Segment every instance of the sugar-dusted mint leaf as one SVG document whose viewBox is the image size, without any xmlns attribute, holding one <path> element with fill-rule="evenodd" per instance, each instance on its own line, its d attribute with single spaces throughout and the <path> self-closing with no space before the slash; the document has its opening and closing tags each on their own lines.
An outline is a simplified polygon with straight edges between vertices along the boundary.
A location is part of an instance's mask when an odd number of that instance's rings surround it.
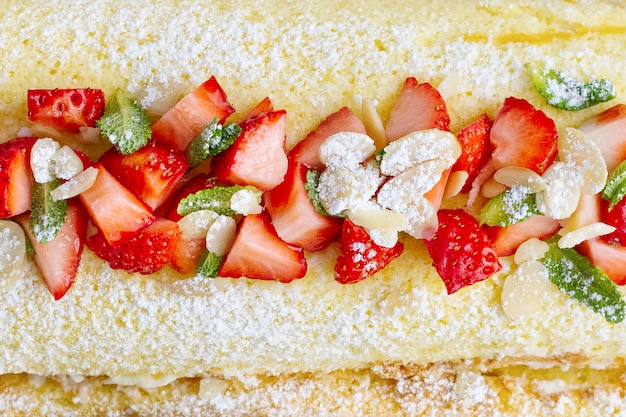
<svg viewBox="0 0 626 417">
<path fill-rule="evenodd" d="M 215 186 L 208 189 L 204 189 L 189 195 L 181 200 L 177 208 L 178 215 L 184 216 L 196 211 L 208 209 L 213 211 L 218 214 L 222 215 L 231 216 L 237 214 L 237 211 L 231 208 L 231 199 L 236 192 L 243 190 L 250 190 L 256 193 L 261 193 L 256 187 L 250 186 L 245 186 L 235 185 L 233 186 Z"/>
<path fill-rule="evenodd" d="M 609 322 L 616 323 L 623 321 L 625 316 L 626 305 L 616 284 L 599 268 L 591 264 L 589 260 L 572 248 L 559 248 L 557 239 L 550 239 L 549 244 L 549 250 L 544 254 L 543 262 L 547 269 L 551 281 L 564 292 L 581 303 L 588 306 L 601 315 Z"/>
<path fill-rule="evenodd" d="M 312 203 L 316 211 L 321 214 L 325 216 L 329 216 L 329 214 L 324 207 L 319 196 L 318 188 L 319 182 L 320 173 L 315 170 L 311 169 L 307 171 L 306 176 L 305 188 Z"/>
<path fill-rule="evenodd" d="M 602 198 L 610 202 L 609 207 L 609 211 L 613 208 L 615 204 L 622 200 L 626 194 L 626 161 L 622 161 L 612 172 L 602 192 Z"/>
<path fill-rule="evenodd" d="M 191 167 L 196 166 L 206 159 L 219 153 L 228 148 L 235 141 L 242 131 L 241 127 L 236 124 L 220 125 L 216 117 L 210 124 L 206 126 L 198 136 L 191 143 L 187 151 L 188 160 Z"/>
<path fill-rule="evenodd" d="M 580 110 L 590 107 L 599 103 L 608 101 L 616 97 L 616 90 L 614 84 L 608 80 L 604 79 L 595 80 L 585 83 L 568 76 L 561 72 L 553 69 L 547 69 L 528 63 L 523 66 L 530 72 L 534 85 L 538 92 L 547 100 L 548 104 L 560 109 L 573 111 Z"/>
<path fill-rule="evenodd" d="M 224 256 L 219 256 L 212 252 L 205 250 L 200 257 L 198 261 L 196 271 L 197 275 L 202 277 L 209 278 L 213 278 L 217 277 L 219 269 L 221 266 Z"/>
<path fill-rule="evenodd" d="M 57 179 L 46 183 L 34 183 L 32 198 L 32 209 L 30 219 L 30 227 L 36 240 L 41 243 L 47 243 L 54 239 L 64 224 L 67 211 L 67 200 L 54 200 L 51 196 L 50 192 L 61 184 L 61 180 Z"/>
<path fill-rule="evenodd" d="M 131 154 L 145 145 L 151 137 L 150 121 L 145 110 L 134 100 L 130 97 L 121 89 L 117 89 L 107 104 L 104 114 L 96 123 L 101 131 L 118 150 L 122 154 Z"/>
<path fill-rule="evenodd" d="M 536 205 L 535 194 L 531 193 L 529 188 L 522 186 L 514 186 L 490 199 L 481 211 L 479 218 L 479 223 L 491 226 L 500 226 L 505 227 L 522 221 L 539 212 Z"/>
</svg>

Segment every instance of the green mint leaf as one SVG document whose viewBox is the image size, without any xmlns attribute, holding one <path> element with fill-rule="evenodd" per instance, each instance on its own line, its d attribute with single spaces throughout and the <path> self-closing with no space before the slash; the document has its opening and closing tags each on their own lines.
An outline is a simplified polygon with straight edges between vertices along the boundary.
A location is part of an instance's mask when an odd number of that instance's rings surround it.
<svg viewBox="0 0 626 417">
<path fill-rule="evenodd" d="M 150 121 L 145 110 L 135 101 L 131 98 L 122 89 L 117 89 L 105 108 L 104 114 L 96 123 L 103 135 L 107 137 L 112 144 L 117 148 L 119 152 L 126 155 L 131 154 L 145 145 L 151 137 Z"/>
<path fill-rule="evenodd" d="M 536 205 L 535 196 L 527 187 L 519 186 L 514 186 L 490 199 L 481 211 L 479 218 L 479 223 L 491 226 L 500 226 L 505 227 L 522 221 L 539 212 Z"/>
<path fill-rule="evenodd" d="M 47 243 L 54 239 L 64 224 L 67 211 L 67 200 L 60 200 L 56 201 L 52 199 L 50 192 L 61 184 L 61 180 L 57 179 L 46 183 L 34 183 L 32 199 L 32 209 L 30 219 L 30 227 L 37 241 L 41 243 Z"/>
<path fill-rule="evenodd" d="M 548 271 L 550 279 L 557 287 L 570 296 L 603 316 L 608 322 L 617 323 L 623 321 L 625 317 L 626 305 L 616 284 L 609 279 L 607 275 L 597 267 L 591 264 L 587 258 L 570 248 L 559 248 L 557 239 L 552 239 L 548 241 L 550 247 L 544 256 L 543 262 Z"/>
<path fill-rule="evenodd" d="M 384 148 L 382 148 L 375 153 L 375 160 L 376 164 L 380 167 L 382 160 L 386 152 Z"/>
<path fill-rule="evenodd" d="M 231 146 L 242 131 L 241 127 L 235 124 L 230 124 L 223 126 L 218 123 L 218 119 L 216 118 L 209 124 L 203 130 L 191 143 L 187 151 L 188 160 L 191 167 L 196 166 L 206 159 L 219 153 Z"/>
<path fill-rule="evenodd" d="M 200 257 L 197 264 L 196 272 L 199 276 L 207 278 L 215 278 L 218 276 L 218 272 L 223 260 L 224 256 L 219 256 L 212 252 L 205 250 Z"/>
<path fill-rule="evenodd" d="M 622 161 L 612 172 L 602 192 L 602 198 L 610 202 L 609 209 L 610 210 L 620 201 L 621 201 L 626 194 L 626 161 Z"/>
<path fill-rule="evenodd" d="M 329 214 L 324 207 L 319 196 L 318 189 L 320 173 L 315 170 L 311 169 L 307 171 L 306 176 L 305 188 L 312 203 L 316 211 L 321 214 L 325 216 L 329 216 Z"/>
<path fill-rule="evenodd" d="M 572 78 L 559 71 L 544 68 L 528 63 L 523 66 L 529 71 L 534 85 L 538 92 L 547 100 L 548 104 L 560 109 L 572 111 L 581 110 L 590 107 L 599 103 L 608 101 L 616 97 L 616 90 L 614 84 L 605 79 L 595 80 L 585 83 Z"/>
<path fill-rule="evenodd" d="M 246 189 L 259 193 L 261 192 L 255 187 L 251 186 L 242 186 L 236 185 L 234 186 L 215 186 L 208 189 L 204 189 L 189 195 L 181 200 L 177 208 L 178 215 L 184 216 L 193 212 L 200 210 L 208 209 L 222 215 L 232 216 L 238 213 L 231 208 L 231 200 L 233 195 L 238 191 Z"/>
</svg>

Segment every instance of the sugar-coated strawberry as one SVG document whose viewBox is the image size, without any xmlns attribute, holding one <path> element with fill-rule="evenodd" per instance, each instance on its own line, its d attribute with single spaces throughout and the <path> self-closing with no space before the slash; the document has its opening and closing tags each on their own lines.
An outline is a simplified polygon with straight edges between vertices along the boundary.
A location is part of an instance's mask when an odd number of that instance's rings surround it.
<svg viewBox="0 0 626 417">
<path fill-rule="evenodd" d="M 273 189 L 264 193 L 263 200 L 267 211 L 272 219 L 272 223 L 278 234 L 282 239 L 289 243 L 309 251 L 321 250 L 337 239 L 341 231 L 342 219 L 322 215 L 315 209 L 305 186 L 307 181 L 307 174 L 308 168 L 302 164 L 290 161 L 289 168 L 283 182 Z"/>
<path fill-rule="evenodd" d="M 386 136 L 388 141 L 392 141 L 400 138 L 412 132 L 428 129 L 436 129 L 449 131 L 450 119 L 445 102 L 438 90 L 428 83 L 420 83 L 413 77 L 408 77 L 405 82 L 392 110 L 389 120 L 386 126 Z"/>
<path fill-rule="evenodd" d="M 438 212 L 439 227 L 433 238 L 423 241 L 433 261 L 433 264 L 445 285 L 449 295 L 465 287 L 486 279 L 501 269 L 501 265 L 498 259 L 494 246 L 485 230 L 480 227 L 478 221 L 468 213 L 460 209 L 443 209 Z"/>
<path fill-rule="evenodd" d="M 152 137 L 157 140 L 170 146 L 180 151 L 185 152 L 195 137 L 217 117 L 219 123 L 223 123 L 228 116 L 233 113 L 234 109 L 227 100 L 227 96 L 215 77 L 211 77 L 184 97 L 161 117 L 152 127 Z"/>
<path fill-rule="evenodd" d="M 484 166 L 491 156 L 490 132 L 493 121 L 489 116 L 483 114 L 467 126 L 458 132 L 457 137 L 462 149 L 462 153 L 453 166 L 452 171 L 466 171 L 469 175 L 461 191 L 465 193 L 469 191 L 473 182 L 481 168 Z"/>
<path fill-rule="evenodd" d="M 96 255 L 107 262 L 111 268 L 144 274 L 150 274 L 159 270 L 170 262 L 180 236 L 180 229 L 177 223 L 159 217 L 156 221 L 140 231 L 137 235 L 114 246 L 110 245 L 100 232 L 89 237 L 86 244 Z"/>
<path fill-rule="evenodd" d="M 296 161 L 316 170 L 322 170 L 324 166 L 319 157 L 319 149 L 321 144 L 331 135 L 341 132 L 352 132 L 365 134 L 366 130 L 362 121 L 347 107 L 342 108 L 326 117 L 322 122 L 289 152 L 289 156 Z"/>
<path fill-rule="evenodd" d="M 75 200 L 69 200 L 64 224 L 54 239 L 47 243 L 38 243 L 30 227 L 30 213 L 24 213 L 14 218 L 24 230 L 30 241 L 34 250 L 33 258 L 47 288 L 56 300 L 62 298 L 73 284 L 75 280 L 87 233 L 87 218 L 81 205 Z"/>
<path fill-rule="evenodd" d="M 110 245 L 116 245 L 135 236 L 143 229 L 155 221 L 156 217 L 150 208 L 116 179 L 100 162 L 93 165 L 99 172 L 93 185 L 79 195 L 80 199 L 85 207 L 91 221 L 99 230 Z"/>
<path fill-rule="evenodd" d="M 40 89 L 28 90 L 27 100 L 28 112 L 28 117 L 30 121 L 52 127 L 60 131 L 79 133 L 80 127 L 94 127 L 98 119 L 103 115 L 105 108 L 105 101 L 104 94 L 100 89 L 78 88 L 76 89 Z"/>
<path fill-rule="evenodd" d="M 615 169 L 619 163 L 626 159 L 626 104 L 618 104 L 586 120 L 579 128 L 583 132 L 598 145 L 606 163 L 609 174 Z"/>
<path fill-rule="evenodd" d="M 341 235 L 339 239 L 339 255 L 334 266 L 335 280 L 342 284 L 351 284 L 359 282 L 365 279 L 386 267 L 392 261 L 401 255 L 404 249 L 404 244 L 399 241 L 392 247 L 387 247 L 381 246 L 375 243 L 364 228 L 355 224 L 346 218 L 343 222 Z"/>
<path fill-rule="evenodd" d="M 527 240 L 534 237 L 542 240 L 553 236 L 561 227 L 560 223 L 556 220 L 546 216 L 534 214 L 522 222 L 512 224 L 506 227 L 496 226 L 483 226 L 487 232 L 494 245 L 497 256 L 501 257 L 513 255 L 519 246 Z"/>
<path fill-rule="evenodd" d="M 184 176 L 188 166 L 186 155 L 163 144 L 155 141 L 150 141 L 147 145 L 132 154 L 124 155 L 114 148 L 105 153 L 100 159 L 103 166 L 131 191 L 154 210 L 158 207 L 175 191 L 178 184 Z"/>
<path fill-rule="evenodd" d="M 610 234 L 602 237 L 604 240 L 615 246 L 626 246 L 626 198 L 624 198 L 618 202 L 610 209 L 609 208 L 610 202 L 609 202 L 601 198 L 601 215 L 602 221 L 616 228 L 616 230 Z"/>
<path fill-rule="evenodd" d="M 306 274 L 307 266 L 304 251 L 283 241 L 276 233 L 266 213 L 247 215 L 240 223 L 236 237 L 230 250 L 225 257 L 222 265 L 219 270 L 218 275 L 224 277 L 236 278 L 245 277 L 253 279 L 272 280 L 287 283 L 302 277 Z"/>
<path fill-rule="evenodd" d="M 286 111 L 281 110 L 265 113 L 240 124 L 242 131 L 233 144 L 227 149 L 214 157 L 211 162 L 212 174 L 219 180 L 238 185 L 251 185 L 263 190 L 269 190 L 281 183 L 287 170 L 288 163 L 285 148 L 285 133 Z"/>
<path fill-rule="evenodd" d="M 25 212 L 29 210 L 31 206 L 33 184 L 34 180 L 30 165 L 30 152 L 37 138 L 25 137 L 15 139 L 0 145 L 0 218 L 5 219 Z"/>
<path fill-rule="evenodd" d="M 626 285 L 626 247 L 622 246 L 617 246 L 609 243 L 602 237 L 598 237 L 586 240 L 577 247 L 577 250 L 589 258 L 592 264 L 598 267 L 614 282 L 618 285 Z M 576 222 L 576 227 L 580 227 L 597 222 L 602 220 L 601 211 L 601 198 L 599 194 L 597 195 L 583 195 L 577 208 L 575 213 L 571 216 L 570 221 Z"/>
<path fill-rule="evenodd" d="M 493 148 L 492 160 L 496 170 L 509 166 L 519 166 L 528 168 L 541 174 L 551 165 L 557 155 L 557 145 L 558 139 L 556 126 L 553 120 L 542 111 L 537 109 L 524 99 L 509 97 L 504 102 L 495 117 L 490 134 L 490 141 Z"/>
<path fill-rule="evenodd" d="M 180 202 L 184 198 L 201 190 L 211 188 L 218 184 L 215 178 L 206 173 L 200 173 L 195 175 L 188 180 L 161 206 L 157 212 L 158 214 L 162 213 L 163 216 L 173 221 L 179 221 L 183 216 L 179 214 L 177 210 Z"/>
</svg>

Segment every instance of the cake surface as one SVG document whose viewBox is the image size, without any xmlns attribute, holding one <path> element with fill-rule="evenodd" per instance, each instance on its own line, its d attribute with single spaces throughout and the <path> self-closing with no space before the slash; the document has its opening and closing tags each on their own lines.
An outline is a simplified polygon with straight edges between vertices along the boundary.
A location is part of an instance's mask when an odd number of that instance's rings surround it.
<svg viewBox="0 0 626 417">
<path fill-rule="evenodd" d="M 404 254 L 379 274 L 355 285 L 340 285 L 332 278 L 337 246 L 307 256 L 309 268 L 306 278 L 289 283 L 182 277 L 169 268 L 145 277 L 112 270 L 86 249 L 75 284 L 63 299 L 53 302 L 32 262 L 1 277 L 0 411 L 17 415 L 60 413 L 101 414 L 111 406 L 110 414 L 206 415 L 381 415 L 437 415 L 435 407 L 445 408 L 450 415 L 544 415 L 615 415 L 626 412 L 624 387 L 626 324 L 608 324 L 604 318 L 552 287 L 534 317 L 514 322 L 503 314 L 499 300 L 503 279 L 515 267 L 507 259 L 500 274 L 449 296 L 421 242 L 407 239 Z M 521 1 L 407 2 L 275 2 L 153 2 L 142 0 L 121 6 L 116 2 L 74 2 L 70 9 L 57 2 L 7 2 L 0 20 L 0 50 L 4 51 L 0 69 L 0 143 L 15 137 L 26 122 L 26 89 L 35 88 L 94 87 L 111 94 L 116 87 L 124 88 L 155 116 L 161 114 L 187 92 L 213 75 L 218 79 L 237 111 L 235 119 L 268 95 L 276 107 L 287 110 L 287 146 L 292 147 L 329 114 L 346 105 L 359 114 L 363 98 L 374 99 L 384 121 L 407 76 L 435 85 L 446 101 L 453 133 L 484 112 L 493 116 L 506 96 L 523 97 L 554 119 L 559 128 L 573 126 L 626 97 L 626 50 L 626 8 L 619 2 Z M 583 111 L 567 112 L 551 108 L 536 92 L 523 65 L 528 62 L 564 70 L 577 79 L 607 78 L 616 84 L 617 99 Z"/>
</svg>

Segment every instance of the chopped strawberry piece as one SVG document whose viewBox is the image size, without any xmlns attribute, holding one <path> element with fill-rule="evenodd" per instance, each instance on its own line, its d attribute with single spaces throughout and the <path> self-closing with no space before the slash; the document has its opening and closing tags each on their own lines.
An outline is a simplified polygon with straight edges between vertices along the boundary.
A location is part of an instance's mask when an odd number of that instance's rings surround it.
<svg viewBox="0 0 626 417">
<path fill-rule="evenodd" d="M 286 111 L 280 110 L 262 114 L 241 124 L 242 132 L 230 147 L 213 158 L 211 163 L 212 173 L 217 179 L 233 184 L 254 186 L 262 190 L 270 190 L 282 182 L 287 170 L 288 161 L 284 146 L 285 142 L 285 133 Z"/>
<path fill-rule="evenodd" d="M 93 165 L 99 170 L 95 183 L 90 188 L 79 195 L 93 224 L 97 227 L 109 244 L 114 246 L 137 235 L 140 231 L 155 221 L 156 217 L 150 208 L 117 180 L 100 162 Z"/>
<path fill-rule="evenodd" d="M 626 198 L 623 198 L 609 210 L 609 202 L 601 198 L 601 215 L 602 221 L 616 228 L 614 232 L 608 235 L 601 237 L 610 244 L 617 246 L 626 246 Z"/>
<path fill-rule="evenodd" d="M 206 238 L 192 239 L 186 239 L 181 236 L 178 241 L 172 255 L 171 261 L 170 262 L 172 267 L 181 274 L 189 274 L 195 272 L 199 259 L 206 247 Z"/>
<path fill-rule="evenodd" d="M 535 108 L 527 100 L 510 97 L 505 100 L 496 116 L 490 134 L 490 140 L 494 150 L 492 156 L 493 163 L 496 170 L 509 166 L 519 166 L 528 168 L 541 174 L 551 165 L 557 155 L 557 131 L 554 121 L 543 112 Z"/>
<path fill-rule="evenodd" d="M 546 216 L 540 215 L 533 215 L 523 221 L 506 227 L 494 226 L 483 226 L 487 232 L 494 244 L 496 253 L 500 257 L 513 255 L 517 249 L 522 243 L 531 238 L 545 239 L 554 235 L 561 227 L 560 223 L 556 220 Z"/>
<path fill-rule="evenodd" d="M 433 261 L 433 265 L 445 284 L 448 294 L 452 294 L 464 287 L 468 286 L 486 279 L 501 269 L 501 265 L 499 261 L 494 247 L 486 231 L 482 229 L 476 219 L 461 209 L 443 209 L 438 212 L 439 227 L 433 238 L 423 241 Z"/>
<path fill-rule="evenodd" d="M 234 278 L 246 277 L 251 279 L 274 280 L 284 283 L 288 283 L 296 279 L 301 278 L 306 274 L 307 266 L 303 250 L 290 245 L 282 240 L 276 233 L 267 215 L 262 213 L 257 215 L 248 215 L 241 222 L 234 242 L 230 250 L 225 257 L 222 265 L 218 273 L 219 276 Z"/>
<path fill-rule="evenodd" d="M 347 107 L 343 107 L 337 111 L 327 116 L 325 120 L 321 122 L 315 130 L 311 132 L 289 152 L 289 156 L 297 162 L 304 164 L 311 168 L 321 171 L 324 167 L 319 156 L 319 149 L 322 143 L 331 135 L 342 132 L 350 132 L 366 134 L 366 130 L 362 121 Z"/>
<path fill-rule="evenodd" d="M 408 77 L 405 82 L 398 98 L 393 108 L 388 122 L 386 126 L 386 136 L 388 141 L 393 141 L 402 137 L 412 132 L 429 129 L 436 129 L 449 131 L 450 119 L 445 102 L 438 90 L 428 83 L 420 83 L 413 77 Z"/>
<path fill-rule="evenodd" d="M 248 112 L 243 121 L 250 120 L 264 113 L 273 112 L 274 108 L 272 103 L 269 97 L 265 97 L 262 101 L 258 103 L 255 107 Z"/>
<path fill-rule="evenodd" d="M 308 251 L 319 251 L 335 241 L 341 232 L 342 219 L 321 215 L 314 207 L 305 188 L 307 169 L 306 165 L 290 161 L 289 168 L 283 182 L 273 189 L 264 193 L 265 208 L 272 219 L 272 224 L 281 238 L 290 244 L 301 247 Z"/>
<path fill-rule="evenodd" d="M 617 165 L 626 159 L 626 104 L 618 104 L 586 120 L 579 128 L 583 132 L 598 145 L 600 149 L 607 166 L 608 172 L 611 173 Z"/>
<path fill-rule="evenodd" d="M 188 167 L 187 156 L 181 152 L 172 149 L 166 145 L 151 140 L 147 145 L 128 155 L 121 154 L 116 148 L 112 148 L 99 159 L 102 165 L 132 192 L 154 210 L 158 207 L 172 194 L 183 177 Z"/>
<path fill-rule="evenodd" d="M 461 155 L 453 166 L 452 171 L 466 171 L 469 175 L 461 191 L 465 193 L 469 191 L 474 180 L 477 176 L 480 170 L 487 162 L 491 155 L 490 131 L 493 122 L 485 113 L 460 131 L 457 135 L 457 139 L 461 145 L 462 151 Z"/>
<path fill-rule="evenodd" d="M 29 90 L 28 91 L 27 101 L 28 109 L 28 117 L 30 121 L 52 127 L 58 130 L 76 133 L 80 132 L 80 127 L 94 127 L 98 119 L 103 115 L 105 108 L 105 101 L 104 94 L 100 89 L 80 88 L 76 89 Z"/>
<path fill-rule="evenodd" d="M 37 139 L 29 137 L 15 139 L 0 145 L 0 218 L 5 219 L 25 212 L 31 209 L 32 191 L 34 179 L 30 166 L 30 153 L 33 146 Z"/>
<path fill-rule="evenodd" d="M 383 269 L 393 260 L 400 256 L 404 249 L 404 244 L 399 241 L 392 247 L 387 247 L 381 246 L 375 243 L 364 228 L 353 223 L 348 219 L 343 220 L 342 232 L 339 241 L 339 255 L 334 266 L 335 280 L 342 284 L 352 284 L 364 280 L 370 276 Z"/>
<path fill-rule="evenodd" d="M 581 253 L 589 258 L 592 264 L 598 267 L 614 282 L 618 285 L 626 285 L 626 247 L 622 246 L 616 246 L 609 243 L 602 237 L 597 237 L 582 242 L 577 248 Z M 572 216 L 570 221 L 576 222 L 576 227 L 582 227 L 586 225 L 601 221 L 601 200 L 600 193 L 596 195 L 584 195 L 582 196 L 576 211 Z"/>
<path fill-rule="evenodd" d="M 56 301 L 62 298 L 73 284 L 76 276 L 87 233 L 87 218 L 81 205 L 76 200 L 69 200 L 65 222 L 54 239 L 46 243 L 38 243 L 30 227 L 30 213 L 21 214 L 15 218 L 24 230 L 34 248 L 34 254 L 33 258 L 47 288 Z"/>
<path fill-rule="evenodd" d="M 201 190 L 211 188 L 218 184 L 214 177 L 212 177 L 205 173 L 200 173 L 191 178 L 174 193 L 159 209 L 156 213 L 163 213 L 167 219 L 178 222 L 183 217 L 177 211 L 178 205 L 182 199 Z"/>
<path fill-rule="evenodd" d="M 435 186 L 425 193 L 424 196 L 432 205 L 437 211 L 440 208 L 448 181 L 452 169 L 446 169 L 442 174 L 440 179 Z"/>
<path fill-rule="evenodd" d="M 152 127 L 152 137 L 156 140 L 161 142 L 180 151 L 185 152 L 191 143 L 200 132 L 216 118 L 222 123 L 234 112 L 234 108 L 229 104 L 225 93 L 214 76 L 184 97 L 161 117 Z"/>
<path fill-rule="evenodd" d="M 89 237 L 86 244 L 98 257 L 106 261 L 111 268 L 144 274 L 150 274 L 159 270 L 164 266 L 170 263 L 180 236 L 180 230 L 177 223 L 161 218 L 159 218 L 149 226 L 141 230 L 139 234 L 115 246 L 110 245 L 100 232 Z"/>
</svg>

